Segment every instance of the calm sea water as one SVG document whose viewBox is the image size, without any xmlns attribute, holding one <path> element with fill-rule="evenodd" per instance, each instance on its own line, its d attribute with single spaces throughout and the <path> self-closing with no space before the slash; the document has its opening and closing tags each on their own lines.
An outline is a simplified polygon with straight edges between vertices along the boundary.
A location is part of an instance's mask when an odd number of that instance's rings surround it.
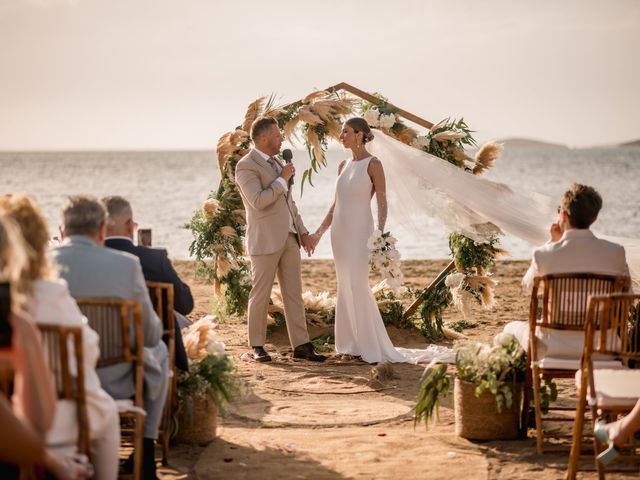
<svg viewBox="0 0 640 480">
<path fill-rule="evenodd" d="M 213 152 L 192 151 L 172 152 L 0 152 L 0 192 L 29 192 L 38 199 L 53 233 L 58 230 L 59 212 L 66 195 L 88 192 L 99 197 L 117 194 L 130 199 L 139 227 L 153 229 L 153 245 L 166 247 L 173 258 L 189 259 L 189 246 L 192 240 L 191 233 L 183 227 L 211 190 L 216 188 L 220 177 Z M 487 177 L 513 186 L 558 198 L 572 181 L 594 185 L 604 197 L 604 207 L 594 229 L 613 235 L 640 238 L 640 148 L 615 148 L 575 149 L 508 147 Z M 299 185 L 295 186 L 295 197 L 307 228 L 314 229 L 320 224 L 332 200 L 338 161 L 349 156 L 341 150 L 331 150 L 328 155 L 328 167 L 314 176 L 314 189 L 307 185 L 301 198 Z M 406 233 L 399 234 L 399 248 L 404 258 L 446 258 L 448 253 L 445 227 L 435 222 L 430 235 L 417 238 Z M 525 242 L 507 237 L 501 242 L 512 252 L 513 258 L 528 259 L 532 246 Z M 316 258 L 331 258 L 330 242 L 327 234 L 316 250 Z M 306 153 L 298 150 L 293 156 L 299 172 L 309 163 Z M 388 225 L 393 228 L 391 218 Z"/>
</svg>

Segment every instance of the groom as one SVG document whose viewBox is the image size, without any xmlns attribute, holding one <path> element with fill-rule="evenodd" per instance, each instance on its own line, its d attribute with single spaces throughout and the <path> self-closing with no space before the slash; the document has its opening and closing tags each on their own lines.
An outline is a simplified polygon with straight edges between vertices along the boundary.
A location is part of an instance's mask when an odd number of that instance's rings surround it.
<svg viewBox="0 0 640 480">
<path fill-rule="evenodd" d="M 265 350 L 268 305 L 276 273 L 283 297 L 286 323 L 294 358 L 321 362 L 327 358 L 317 354 L 309 340 L 303 303 L 300 267 L 300 245 L 309 253 L 312 243 L 291 196 L 289 180 L 293 177 L 295 169 L 292 163 L 283 165 L 274 157 L 279 153 L 283 138 L 275 118 L 259 117 L 252 123 L 250 135 L 255 147 L 236 165 L 235 177 L 246 212 L 246 246 L 250 257 L 252 286 L 248 304 L 248 330 L 249 344 L 253 349 L 252 360 L 259 362 L 271 362 L 271 357 Z"/>
</svg>

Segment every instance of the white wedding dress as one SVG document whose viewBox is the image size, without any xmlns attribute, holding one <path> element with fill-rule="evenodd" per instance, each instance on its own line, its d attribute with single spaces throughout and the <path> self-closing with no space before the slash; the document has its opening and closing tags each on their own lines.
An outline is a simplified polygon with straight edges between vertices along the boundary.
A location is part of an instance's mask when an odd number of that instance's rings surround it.
<svg viewBox="0 0 640 480">
<path fill-rule="evenodd" d="M 373 156 L 356 161 L 348 160 L 336 182 L 335 204 L 331 226 L 331 241 L 337 277 L 337 293 L 335 317 L 335 344 L 337 353 L 359 356 L 367 363 L 396 362 L 427 363 L 435 359 L 445 362 L 452 362 L 455 356 L 449 348 L 433 345 L 425 349 L 403 349 L 395 348 L 389 338 L 375 299 L 369 286 L 369 253 L 367 242 L 373 231 L 374 227 L 371 205 L 372 182 L 367 172 L 368 166 Z"/>
</svg>

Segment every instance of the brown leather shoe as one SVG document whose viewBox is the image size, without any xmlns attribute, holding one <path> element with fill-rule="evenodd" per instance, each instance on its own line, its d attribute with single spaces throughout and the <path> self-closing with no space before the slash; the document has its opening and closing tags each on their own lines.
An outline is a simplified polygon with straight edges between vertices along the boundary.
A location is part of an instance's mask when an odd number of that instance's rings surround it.
<svg viewBox="0 0 640 480">
<path fill-rule="evenodd" d="M 272 357 L 268 354 L 262 346 L 258 346 L 260 347 L 253 347 L 253 360 L 257 362 L 268 362 L 272 361 Z"/>
<path fill-rule="evenodd" d="M 298 359 L 303 359 L 311 361 L 320 362 L 324 362 L 327 357 L 317 354 L 314 349 L 313 344 L 309 342 L 298 346 L 294 348 L 293 354 L 293 358 Z"/>
</svg>

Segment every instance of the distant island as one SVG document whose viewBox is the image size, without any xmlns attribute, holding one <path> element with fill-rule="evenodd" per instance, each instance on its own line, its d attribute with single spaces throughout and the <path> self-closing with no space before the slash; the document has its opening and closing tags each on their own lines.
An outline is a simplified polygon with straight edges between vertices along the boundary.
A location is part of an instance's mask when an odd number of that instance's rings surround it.
<svg viewBox="0 0 640 480">
<path fill-rule="evenodd" d="M 632 141 L 623 143 L 618 146 L 622 147 L 640 147 L 640 139 L 638 140 Z"/>
<path fill-rule="evenodd" d="M 569 147 L 565 145 L 559 144 L 540 141 L 531 139 L 514 137 L 513 138 L 509 138 L 498 140 L 499 142 L 504 144 L 508 148 L 553 148 L 568 149 Z"/>
</svg>

